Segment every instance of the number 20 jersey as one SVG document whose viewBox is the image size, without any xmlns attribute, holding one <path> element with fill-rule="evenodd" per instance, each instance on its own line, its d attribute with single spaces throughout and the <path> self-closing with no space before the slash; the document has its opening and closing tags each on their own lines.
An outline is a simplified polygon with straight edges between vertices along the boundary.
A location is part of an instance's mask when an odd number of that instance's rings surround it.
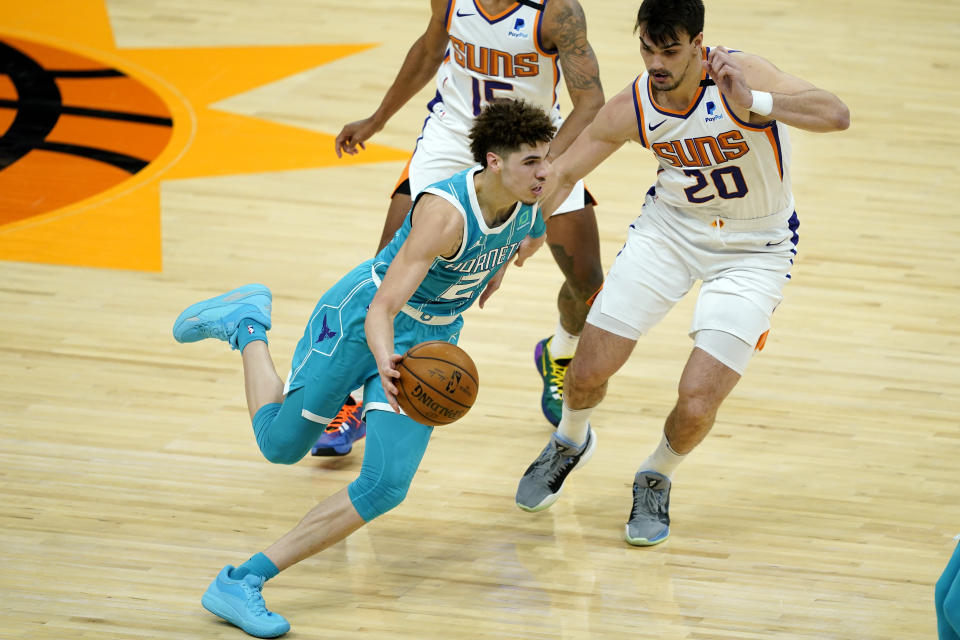
<svg viewBox="0 0 960 640">
<path fill-rule="evenodd" d="M 446 126 L 464 135 L 468 134 L 474 118 L 486 103 L 499 98 L 522 99 L 544 109 L 556 126 L 560 121 L 558 91 L 561 75 L 557 51 L 546 49 L 541 38 L 543 12 L 548 0 L 527 4 L 515 3 L 499 14 L 490 16 L 475 0 L 448 0 L 446 21 L 449 44 L 437 76 L 437 97 L 427 106 Z"/>
<path fill-rule="evenodd" d="M 786 127 L 775 120 L 760 126 L 752 125 L 739 119 L 716 85 L 704 73 L 698 93 L 684 112 L 665 109 L 653 101 L 649 75 L 646 71 L 634 82 L 634 104 L 641 143 L 653 151 L 660 165 L 655 189 L 657 198 L 669 205 L 701 217 L 753 221 L 770 216 L 771 221 L 794 207 L 790 179 L 790 143 Z"/>
</svg>

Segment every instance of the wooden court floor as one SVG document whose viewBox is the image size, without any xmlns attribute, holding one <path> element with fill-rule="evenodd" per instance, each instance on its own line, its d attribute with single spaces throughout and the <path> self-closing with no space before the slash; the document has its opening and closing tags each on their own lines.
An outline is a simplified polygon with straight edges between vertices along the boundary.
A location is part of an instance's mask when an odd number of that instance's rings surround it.
<svg viewBox="0 0 960 640">
<path fill-rule="evenodd" d="M 633 472 L 657 441 L 691 343 L 686 335 L 693 300 L 683 301 L 638 347 L 594 417 L 599 449 L 551 510 L 531 516 L 513 505 L 516 482 L 550 435 L 539 410 L 532 347 L 553 331 L 559 272 L 546 251 L 512 274 L 484 311 L 469 311 L 462 344 L 476 359 L 482 382 L 477 405 L 463 422 L 437 431 L 405 504 L 337 545 L 280 575 L 264 590 L 269 606 L 292 620 L 291 638 L 839 639 L 935 638 L 933 586 L 960 534 L 960 319 L 957 124 L 960 120 L 960 5 L 950 0 L 856 2 L 849 0 L 707 0 L 706 43 L 753 51 L 841 96 L 852 110 L 852 127 L 839 135 L 794 134 L 793 181 L 801 222 L 798 260 L 768 343 L 722 409 L 713 432 L 674 476 L 671 539 L 654 549 L 633 548 L 621 541 Z M 177 345 L 169 334 L 172 321 L 186 304 L 247 282 L 264 282 L 275 292 L 271 349 L 282 373 L 318 295 L 375 248 L 390 190 L 419 131 L 431 86 L 397 114 L 364 155 L 345 163 L 332 156 L 333 137 L 344 123 L 370 115 L 427 19 L 427 1 L 85 0 L 26 3 L 0 0 L 0 38 L 37 43 L 129 71 L 167 105 L 173 124 L 162 160 L 113 192 L 0 225 L 0 639 L 243 638 L 200 607 L 199 597 L 222 565 L 240 563 L 288 530 L 314 503 L 349 483 L 360 469 L 362 442 L 350 456 L 271 466 L 259 456 L 246 413 L 238 355 L 218 344 Z M 622 149 L 587 180 L 597 198 L 604 264 L 609 267 L 656 171 L 652 157 L 636 145 Z M 643 71 L 631 25 L 638 3 L 583 1 L 608 97 Z M 53 194 L 78 187 L 50 173 Z M 0 106 L 0 131 L 12 121 Z"/>
</svg>

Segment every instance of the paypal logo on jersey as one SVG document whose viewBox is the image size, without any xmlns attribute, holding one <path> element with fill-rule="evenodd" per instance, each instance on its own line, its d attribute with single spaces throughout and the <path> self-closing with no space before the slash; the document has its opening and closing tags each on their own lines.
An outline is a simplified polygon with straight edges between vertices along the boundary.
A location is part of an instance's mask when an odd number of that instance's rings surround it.
<svg viewBox="0 0 960 640">
<path fill-rule="evenodd" d="M 517 18 L 515 22 L 512 30 L 508 32 L 508 36 L 515 38 L 530 38 L 529 34 L 522 32 L 525 28 L 525 20 L 522 18 Z"/>
<path fill-rule="evenodd" d="M 708 101 L 706 105 L 708 116 L 705 117 L 705 122 L 711 122 L 724 118 L 723 113 L 717 110 L 716 104 L 712 101 Z"/>
</svg>

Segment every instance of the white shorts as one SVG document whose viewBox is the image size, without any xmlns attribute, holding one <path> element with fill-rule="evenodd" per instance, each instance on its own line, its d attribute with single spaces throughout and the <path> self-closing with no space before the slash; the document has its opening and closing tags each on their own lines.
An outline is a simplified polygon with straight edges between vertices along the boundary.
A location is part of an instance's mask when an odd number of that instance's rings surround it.
<svg viewBox="0 0 960 640">
<path fill-rule="evenodd" d="M 693 337 L 699 330 L 710 329 L 728 333 L 753 346 L 769 330 L 771 314 L 780 302 L 796 252 L 798 219 L 792 209 L 759 222 L 725 220 L 722 226 L 666 205 L 648 192 L 643 208 L 643 214 L 631 223 L 626 243 L 618 255 L 588 316 L 587 322 L 633 341 L 654 327 L 678 301 L 687 294 L 697 279 L 702 281 L 689 333 Z"/>
<path fill-rule="evenodd" d="M 408 167 L 408 176 L 412 199 L 431 184 L 444 180 L 464 169 L 472 167 L 477 164 L 472 155 L 469 138 L 448 128 L 431 115 L 427 118 Z M 584 208 L 586 200 L 584 185 L 582 179 L 575 186 L 570 195 L 552 215 L 557 215 Z"/>
</svg>

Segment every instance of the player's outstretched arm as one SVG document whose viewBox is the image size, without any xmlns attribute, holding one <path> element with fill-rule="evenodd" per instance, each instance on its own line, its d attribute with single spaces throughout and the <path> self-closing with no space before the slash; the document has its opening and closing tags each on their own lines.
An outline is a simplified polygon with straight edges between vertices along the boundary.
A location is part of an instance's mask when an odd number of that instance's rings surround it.
<svg viewBox="0 0 960 640">
<path fill-rule="evenodd" d="M 573 108 L 566 116 L 551 145 L 550 157 L 555 158 L 565 151 L 581 132 L 594 118 L 604 103 L 604 96 L 599 74 L 599 66 L 593 50 L 587 38 L 587 29 L 584 11 L 577 0 L 552 0 L 545 9 L 543 31 L 544 44 L 557 49 L 560 64 Z"/>
<path fill-rule="evenodd" d="M 724 96 L 735 106 L 750 111 L 749 117 L 752 124 L 761 124 L 774 120 L 802 129 L 815 132 L 827 132 L 843 130 L 849 128 L 850 118 L 849 109 L 837 96 L 802 79 L 784 72 L 765 59 L 754 55 L 737 52 L 732 53 L 722 46 L 711 50 L 704 67 L 717 84 Z M 770 93 L 773 104 L 756 105 L 754 91 Z"/>
<path fill-rule="evenodd" d="M 364 142 L 382 129 L 390 118 L 434 77 L 442 61 L 448 42 L 445 19 L 447 2 L 443 0 L 431 0 L 432 14 L 426 30 L 411 47 L 394 81 L 374 114 L 365 119 L 352 122 L 344 126 L 335 141 L 335 150 L 339 158 L 344 153 L 351 155 L 358 153 L 358 148 L 365 149 Z"/>
<path fill-rule="evenodd" d="M 639 136 L 633 100 L 633 85 L 631 84 L 615 96 L 602 107 L 593 121 L 584 129 L 571 146 L 552 163 L 543 191 L 544 195 L 541 205 L 542 214 L 546 218 L 550 216 L 568 196 L 578 180 L 582 179 L 629 140 L 638 140 Z"/>
<path fill-rule="evenodd" d="M 395 411 L 400 412 L 395 398 L 397 391 L 394 381 L 400 376 L 395 367 L 400 356 L 394 352 L 394 319 L 422 282 L 435 258 L 439 256 L 453 256 L 459 248 L 464 231 L 463 217 L 452 205 L 442 198 L 426 193 L 418 200 L 414 210 L 411 231 L 391 263 L 369 308 L 365 322 L 365 331 L 368 345 L 377 362 L 382 384 L 388 400 Z"/>
</svg>

